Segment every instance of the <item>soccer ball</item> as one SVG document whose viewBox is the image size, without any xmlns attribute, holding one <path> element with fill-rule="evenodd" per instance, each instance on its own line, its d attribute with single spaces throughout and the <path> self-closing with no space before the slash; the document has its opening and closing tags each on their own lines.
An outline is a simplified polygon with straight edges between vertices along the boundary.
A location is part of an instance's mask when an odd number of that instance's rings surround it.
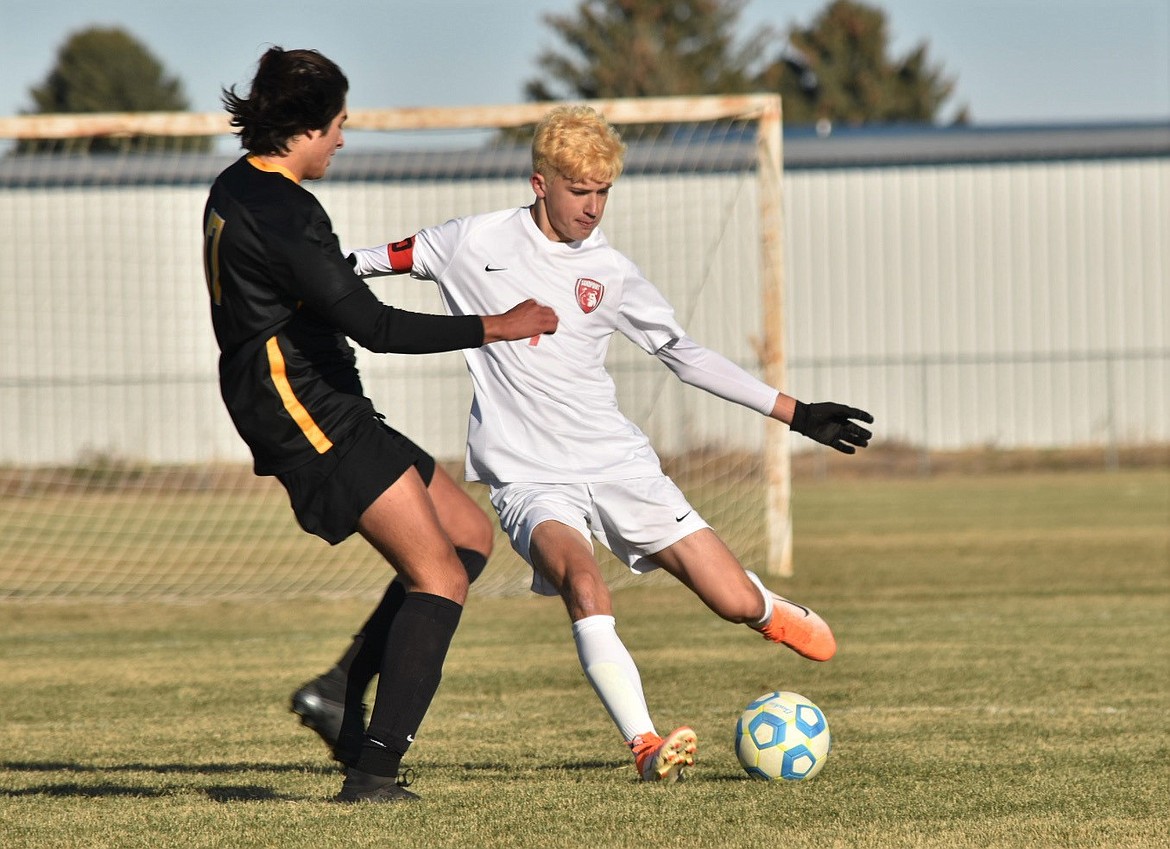
<svg viewBox="0 0 1170 849">
<path fill-rule="evenodd" d="M 814 777 L 823 767 L 831 747 L 831 737 L 825 714 L 808 699 L 794 692 L 776 691 L 760 696 L 748 705 L 737 722 L 735 736 L 736 753 L 742 766 L 753 779 L 799 781 Z"/>
</svg>

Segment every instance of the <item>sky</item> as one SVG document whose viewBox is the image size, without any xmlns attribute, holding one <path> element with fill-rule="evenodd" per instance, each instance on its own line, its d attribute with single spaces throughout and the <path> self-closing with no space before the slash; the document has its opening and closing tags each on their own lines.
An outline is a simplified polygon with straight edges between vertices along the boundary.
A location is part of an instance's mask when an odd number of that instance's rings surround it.
<svg viewBox="0 0 1170 849">
<path fill-rule="evenodd" d="M 127 30 L 159 59 L 167 73 L 180 79 L 192 111 L 218 111 L 220 86 L 238 84 L 245 90 L 261 53 L 269 46 L 316 48 L 340 64 L 350 80 L 349 109 L 523 103 L 525 83 L 540 73 L 535 60 L 544 48 L 564 46 L 544 21 L 546 14 L 572 14 L 582 0 L 336 0 L 310 3 L 293 0 L 263 4 L 247 0 L 108 0 L 92 6 L 72 0 L 0 0 L 0 56 L 4 56 L 4 74 L 0 76 L 0 115 L 15 115 L 33 108 L 29 89 L 41 83 L 55 64 L 58 49 L 72 33 L 93 26 L 118 26 Z M 1098 123 L 1170 119 L 1170 0 L 865 0 L 886 12 L 893 56 L 926 42 L 931 60 L 957 81 L 955 93 L 943 108 L 944 121 L 965 105 L 974 125 Z M 808 25 L 829 0 L 749 0 L 739 19 L 743 34 L 765 24 L 782 33 L 794 24 Z"/>
</svg>

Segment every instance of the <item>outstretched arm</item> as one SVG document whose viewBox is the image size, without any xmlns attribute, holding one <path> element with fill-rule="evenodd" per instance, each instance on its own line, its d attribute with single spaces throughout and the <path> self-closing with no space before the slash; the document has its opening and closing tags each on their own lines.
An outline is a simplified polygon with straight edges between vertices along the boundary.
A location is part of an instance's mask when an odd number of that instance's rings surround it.
<svg viewBox="0 0 1170 849">
<path fill-rule="evenodd" d="M 777 390 L 759 380 L 719 353 L 700 345 L 687 335 L 672 341 L 654 353 L 683 382 L 704 390 L 718 397 L 749 408 L 765 415 L 771 415 L 777 401 Z"/>
<path fill-rule="evenodd" d="M 432 353 L 477 347 L 494 342 L 527 339 L 538 335 L 555 332 L 558 321 L 555 311 L 530 299 L 519 304 L 502 314 L 482 316 L 454 316 L 423 314 L 394 308 L 379 301 L 368 288 L 364 286 L 321 312 L 331 323 L 360 345 L 372 351 L 413 354 Z"/>
<path fill-rule="evenodd" d="M 856 447 L 865 447 L 872 436 L 871 431 L 850 420 L 872 423 L 874 419 L 868 412 L 832 402 L 806 404 L 761 382 L 721 355 L 685 336 L 658 350 L 657 355 L 682 381 L 707 391 L 717 396 L 753 409 L 789 425 L 792 430 L 847 454 L 855 453 Z"/>
<path fill-rule="evenodd" d="M 559 320 L 551 308 L 538 304 L 535 300 L 529 299 L 501 314 L 478 317 L 482 322 L 482 345 L 500 341 L 512 341 L 555 332 Z M 351 250 L 346 257 L 358 275 L 363 277 L 410 272 L 413 266 L 413 252 L 415 236 L 374 247 Z M 435 345 L 436 341 L 431 336 L 434 329 L 429 325 L 436 325 L 445 320 L 453 321 L 478 318 L 474 316 L 450 317 L 428 316 L 414 319 L 417 330 L 413 352 L 421 350 L 418 346 Z M 458 347 L 476 347 L 480 346 L 463 344 Z M 431 346 L 430 350 L 440 350 Z"/>
</svg>

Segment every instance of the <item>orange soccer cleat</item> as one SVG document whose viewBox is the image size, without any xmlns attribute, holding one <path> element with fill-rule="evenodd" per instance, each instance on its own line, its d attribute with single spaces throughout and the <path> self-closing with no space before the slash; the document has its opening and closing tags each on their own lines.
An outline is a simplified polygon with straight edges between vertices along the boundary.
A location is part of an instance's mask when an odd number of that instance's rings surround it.
<svg viewBox="0 0 1170 849">
<path fill-rule="evenodd" d="M 683 768 L 694 764 L 697 747 L 697 738 L 695 732 L 686 725 L 676 729 L 664 738 L 652 733 L 641 734 L 628 743 L 635 756 L 635 761 L 641 780 L 675 782 L 683 778 Z"/>
<path fill-rule="evenodd" d="M 827 623 L 817 614 L 808 608 L 772 593 L 773 613 L 768 622 L 758 629 L 767 640 L 783 644 L 802 656 L 815 661 L 826 661 L 832 658 L 836 651 L 836 641 Z"/>
</svg>

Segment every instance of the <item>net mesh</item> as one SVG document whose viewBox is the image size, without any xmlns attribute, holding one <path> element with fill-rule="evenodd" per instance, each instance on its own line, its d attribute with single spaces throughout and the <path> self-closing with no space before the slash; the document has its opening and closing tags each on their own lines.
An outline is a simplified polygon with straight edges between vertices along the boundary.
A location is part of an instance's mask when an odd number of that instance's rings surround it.
<svg viewBox="0 0 1170 849">
<path fill-rule="evenodd" d="M 0 281 L 7 305 L 0 320 L 0 599 L 171 599 L 375 595 L 388 579 L 388 566 L 357 537 L 332 547 L 300 531 L 277 481 L 252 476 L 248 451 L 233 429 L 219 396 L 200 246 L 202 206 L 213 177 L 238 155 L 226 134 L 199 149 L 186 136 L 161 134 L 149 144 L 96 154 L 85 147 L 83 125 L 70 139 L 12 141 L 0 162 Z M 608 238 L 662 289 L 691 335 L 762 378 L 763 308 L 757 118 L 749 114 L 688 123 L 618 124 L 629 147 L 626 172 L 611 194 L 604 227 Z M 322 200 L 344 245 L 356 247 L 396 239 L 452 217 L 530 203 L 528 151 L 503 113 L 497 128 L 482 120 L 466 129 L 376 131 L 347 128 L 347 148 L 336 157 L 328 180 L 306 185 Z M 749 568 L 765 569 L 765 418 L 682 385 L 654 358 L 616 335 L 608 358 L 623 411 L 650 435 L 666 469 Z M 365 390 L 394 426 L 419 442 L 460 480 L 470 387 L 461 355 L 390 356 L 358 351 Z M 526 593 L 529 570 L 498 534 L 494 554 L 472 594 Z M 407 309 L 441 312 L 436 288 L 407 277 L 370 281 L 380 299 Z M 606 575 L 619 586 L 630 577 L 600 550 Z M 468 490 L 490 512 L 483 486 Z"/>
</svg>

